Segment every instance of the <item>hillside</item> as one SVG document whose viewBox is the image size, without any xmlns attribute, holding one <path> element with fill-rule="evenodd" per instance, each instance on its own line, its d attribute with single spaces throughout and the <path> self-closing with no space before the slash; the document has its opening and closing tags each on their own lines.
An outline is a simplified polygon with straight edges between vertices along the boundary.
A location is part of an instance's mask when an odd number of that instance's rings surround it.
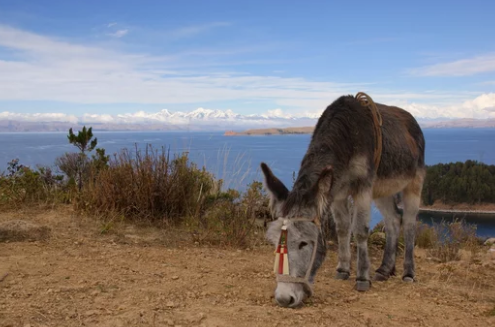
<svg viewBox="0 0 495 327">
<path fill-rule="evenodd" d="M 424 122 L 421 124 L 423 128 L 495 128 L 495 119 L 454 119 L 449 121 L 429 122 Z"/>
<path fill-rule="evenodd" d="M 258 135 L 275 135 L 298 134 L 311 134 L 314 130 L 314 125 L 309 127 L 300 127 L 278 128 L 272 128 L 254 129 L 250 129 L 242 132 L 238 132 L 228 131 L 224 134 L 227 136 L 235 136 Z"/>
</svg>

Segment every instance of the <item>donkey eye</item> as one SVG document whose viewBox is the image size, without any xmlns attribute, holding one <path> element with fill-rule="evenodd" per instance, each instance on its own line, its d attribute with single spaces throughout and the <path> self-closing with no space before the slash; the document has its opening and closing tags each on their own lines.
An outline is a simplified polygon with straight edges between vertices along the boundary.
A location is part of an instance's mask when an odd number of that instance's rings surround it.
<svg viewBox="0 0 495 327">
<path fill-rule="evenodd" d="M 305 242 L 301 242 L 300 244 L 299 242 L 299 249 L 301 249 L 309 244 Z"/>
</svg>

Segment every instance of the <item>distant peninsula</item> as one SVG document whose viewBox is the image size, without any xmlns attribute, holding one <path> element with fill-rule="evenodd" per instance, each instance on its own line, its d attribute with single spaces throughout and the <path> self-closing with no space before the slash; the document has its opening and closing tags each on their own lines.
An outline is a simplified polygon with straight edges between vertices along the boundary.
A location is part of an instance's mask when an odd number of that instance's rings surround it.
<svg viewBox="0 0 495 327">
<path fill-rule="evenodd" d="M 495 119 L 453 119 L 446 121 L 419 121 L 420 125 L 423 129 L 459 128 L 495 128 Z M 241 132 L 237 132 L 230 130 L 224 133 L 225 136 L 253 136 L 276 135 L 299 134 L 312 134 L 314 130 L 314 126 L 306 126 L 304 127 L 270 128 L 254 129 L 249 129 Z"/>
<path fill-rule="evenodd" d="M 251 129 L 242 132 L 226 131 L 224 135 L 227 136 L 239 136 L 262 135 L 275 135 L 298 134 L 311 134 L 314 130 L 314 126 L 309 127 L 299 127 L 277 128 Z"/>
</svg>

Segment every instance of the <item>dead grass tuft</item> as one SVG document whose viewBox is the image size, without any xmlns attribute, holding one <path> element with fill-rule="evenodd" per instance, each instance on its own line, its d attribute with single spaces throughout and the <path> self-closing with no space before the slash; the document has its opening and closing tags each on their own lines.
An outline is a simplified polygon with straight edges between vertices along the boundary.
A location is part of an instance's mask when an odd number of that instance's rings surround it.
<svg viewBox="0 0 495 327">
<path fill-rule="evenodd" d="M 46 226 L 39 226 L 33 223 L 27 221 L 21 220 L 8 220 L 10 221 L 0 222 L 0 242 L 12 242 L 35 241 L 42 241 L 47 240 L 50 236 L 50 228 Z"/>
<path fill-rule="evenodd" d="M 460 260 L 463 254 L 469 253 L 469 260 L 472 262 L 479 261 L 479 255 L 482 248 L 482 241 L 476 237 L 476 226 L 468 224 L 463 221 L 456 220 L 452 222 L 445 222 L 432 224 L 431 226 L 422 222 L 418 221 L 416 227 L 416 232 L 415 245 L 420 248 L 427 250 L 427 254 L 436 261 L 443 263 Z M 371 244 L 383 249 L 385 245 L 385 240 L 386 236 L 382 221 L 373 230 L 370 236 L 370 244 Z M 403 231 L 401 231 L 399 238 L 398 250 L 402 252 L 404 245 Z"/>
</svg>

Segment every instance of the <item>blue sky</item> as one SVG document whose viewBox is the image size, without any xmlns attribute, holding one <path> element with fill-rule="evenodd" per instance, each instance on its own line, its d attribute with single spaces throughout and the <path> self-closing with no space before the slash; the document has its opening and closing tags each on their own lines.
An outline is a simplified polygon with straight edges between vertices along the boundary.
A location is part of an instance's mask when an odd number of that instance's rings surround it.
<svg viewBox="0 0 495 327">
<path fill-rule="evenodd" d="M 13 113 L 116 114 L 140 111 L 156 112 L 162 109 L 190 111 L 200 107 L 233 111 L 242 114 L 262 113 L 277 109 L 296 115 L 320 112 L 339 95 L 366 92 L 379 102 L 401 106 L 420 117 L 452 117 L 495 118 L 495 26 L 493 1 L 307 1 L 126 1 L 48 1 L 0 0 L 0 112 L 8 111 Z"/>
</svg>

